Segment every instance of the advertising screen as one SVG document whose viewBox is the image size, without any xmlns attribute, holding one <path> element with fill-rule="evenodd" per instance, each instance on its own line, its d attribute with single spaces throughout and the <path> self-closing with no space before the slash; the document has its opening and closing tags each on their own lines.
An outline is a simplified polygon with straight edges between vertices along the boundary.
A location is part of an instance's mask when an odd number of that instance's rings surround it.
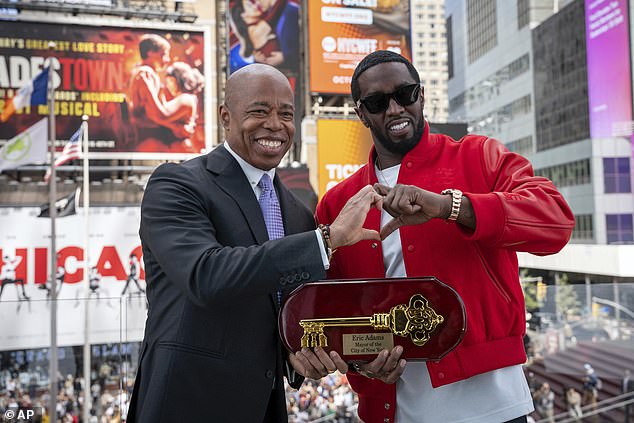
<svg viewBox="0 0 634 423">
<path fill-rule="evenodd" d="M 359 120 L 332 120 L 324 119 L 317 121 L 317 143 L 319 198 L 323 196 L 325 192 L 344 179 L 350 176 L 367 162 L 370 149 L 373 144 L 371 133 Z"/>
<path fill-rule="evenodd" d="M 350 81 L 355 68 L 363 57 L 376 50 L 391 50 L 411 59 L 410 31 L 410 10 L 409 0 L 309 0 L 308 20 L 309 34 L 310 90 L 315 93 L 350 94 Z"/>
<path fill-rule="evenodd" d="M 300 33 L 299 29 L 300 15 L 300 7 L 299 2 L 288 0 L 230 0 L 228 9 L 229 31 L 229 69 L 231 73 L 251 63 L 265 63 L 276 67 L 290 78 L 297 78 L 299 71 L 299 57 Z"/>
<path fill-rule="evenodd" d="M 10 113 L 12 98 L 20 88 L 30 83 L 50 60 L 54 71 L 53 80 L 55 90 L 56 140 L 68 140 L 81 124 L 82 114 L 89 117 L 89 147 L 95 158 L 163 158 L 198 154 L 211 144 L 208 125 L 211 116 L 205 93 L 210 70 L 205 68 L 205 34 L 202 30 L 176 29 L 127 28 L 30 22 L 4 22 L 0 27 L 0 110 L 3 122 L 0 126 L 0 142 L 11 138 L 49 113 L 47 105 L 31 106 Z M 54 50 L 49 50 L 49 42 L 55 42 Z"/>
<path fill-rule="evenodd" d="M 630 51 L 630 43 L 627 0 L 586 0 L 585 4 L 589 102 L 590 130 L 592 138 L 623 136 L 628 136 L 632 134 L 632 109 Z"/>
</svg>

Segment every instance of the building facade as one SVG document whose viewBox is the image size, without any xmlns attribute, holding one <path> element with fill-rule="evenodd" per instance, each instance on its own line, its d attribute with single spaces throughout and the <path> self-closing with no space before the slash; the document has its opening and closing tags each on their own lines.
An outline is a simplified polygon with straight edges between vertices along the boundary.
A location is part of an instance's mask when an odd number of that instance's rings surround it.
<svg viewBox="0 0 634 423">
<path fill-rule="evenodd" d="M 412 0 L 410 5 L 411 15 L 411 30 L 413 63 L 421 77 L 421 81 L 425 88 L 426 105 L 425 110 L 426 116 L 431 122 L 442 123 L 447 122 L 449 111 L 447 92 L 448 68 L 448 55 L 447 51 L 444 0 Z"/>
<path fill-rule="evenodd" d="M 468 122 L 470 131 L 496 137 L 503 141 L 510 149 L 525 154 L 531 154 L 535 149 L 534 102 L 533 95 L 531 31 L 548 12 L 552 13 L 552 2 L 532 1 L 521 1 L 471 0 L 463 1 L 449 0 L 446 4 L 446 21 L 452 32 L 447 34 L 449 49 L 452 55 L 449 59 L 449 78 L 448 85 L 450 120 Z"/>
</svg>

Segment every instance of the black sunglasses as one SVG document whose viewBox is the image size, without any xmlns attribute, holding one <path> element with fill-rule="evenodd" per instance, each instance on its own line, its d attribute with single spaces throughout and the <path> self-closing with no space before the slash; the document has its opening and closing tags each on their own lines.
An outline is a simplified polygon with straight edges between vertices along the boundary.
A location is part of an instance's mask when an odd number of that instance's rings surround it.
<svg viewBox="0 0 634 423">
<path fill-rule="evenodd" d="M 421 89 L 420 84 L 412 84 L 403 86 L 391 93 L 379 93 L 370 95 L 357 101 L 357 107 L 364 105 L 368 112 L 373 114 L 385 112 L 389 106 L 390 98 L 392 98 L 400 105 L 404 107 L 412 104 L 418 100 L 419 94 Z"/>
</svg>

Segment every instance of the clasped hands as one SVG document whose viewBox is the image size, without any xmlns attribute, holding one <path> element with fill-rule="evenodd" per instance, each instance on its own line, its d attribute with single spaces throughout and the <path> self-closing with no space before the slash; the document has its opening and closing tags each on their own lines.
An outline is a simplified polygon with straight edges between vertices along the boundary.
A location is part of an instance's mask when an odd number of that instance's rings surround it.
<svg viewBox="0 0 634 423">
<path fill-rule="evenodd" d="M 449 204 L 448 196 L 430 192 L 415 186 L 399 184 L 392 188 L 377 183 L 373 186 L 367 185 L 349 199 L 337 217 L 331 225 L 331 240 L 333 248 L 354 244 L 359 241 L 372 239 L 383 240 L 393 232 L 403 226 L 421 224 L 433 218 L 442 217 L 447 213 L 446 208 Z M 380 210 L 384 209 L 394 218 L 380 229 L 380 233 L 363 227 L 367 214 L 372 207 Z"/>
</svg>

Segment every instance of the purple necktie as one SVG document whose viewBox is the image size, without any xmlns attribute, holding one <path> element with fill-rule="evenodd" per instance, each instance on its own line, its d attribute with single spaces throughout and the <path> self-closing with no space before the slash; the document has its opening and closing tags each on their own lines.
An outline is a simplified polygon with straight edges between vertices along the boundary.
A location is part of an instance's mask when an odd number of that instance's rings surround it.
<svg viewBox="0 0 634 423">
<path fill-rule="evenodd" d="M 280 206 L 271 180 L 268 174 L 264 173 L 258 185 L 261 189 L 261 193 L 259 198 L 259 202 L 267 229 L 269 238 L 271 240 L 278 239 L 284 237 L 284 229 Z"/>
<path fill-rule="evenodd" d="M 280 206 L 270 177 L 268 174 L 264 173 L 258 184 L 261 190 L 259 202 L 267 229 L 269 240 L 282 238 L 285 236 Z M 278 307 L 281 306 L 282 290 L 277 290 L 277 301 Z"/>
</svg>

